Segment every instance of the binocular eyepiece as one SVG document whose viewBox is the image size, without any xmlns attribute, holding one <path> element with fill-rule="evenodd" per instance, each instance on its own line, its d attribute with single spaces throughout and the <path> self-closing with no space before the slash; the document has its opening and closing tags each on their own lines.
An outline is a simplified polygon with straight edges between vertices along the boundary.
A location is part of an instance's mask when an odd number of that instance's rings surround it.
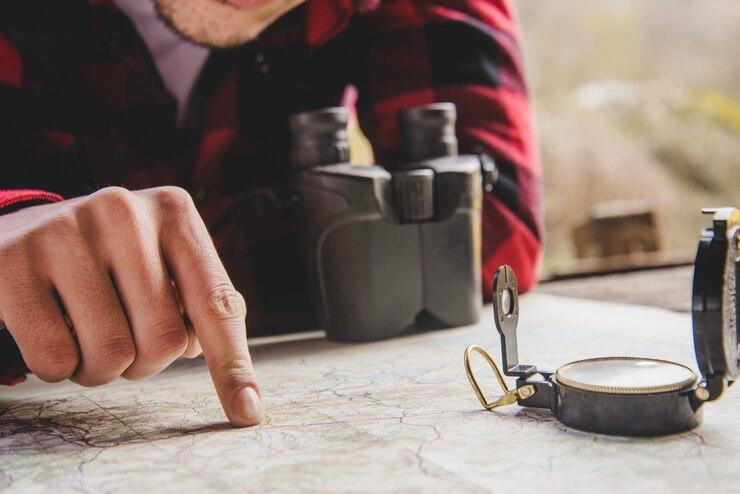
<svg viewBox="0 0 740 494">
<path fill-rule="evenodd" d="M 450 103 L 437 103 L 428 105 L 400 110 L 396 116 L 399 129 L 400 145 L 400 157 L 403 162 L 411 162 L 448 156 L 454 156 L 458 154 L 458 145 L 455 132 L 456 114 L 455 104 Z"/>
<path fill-rule="evenodd" d="M 347 125 L 349 120 L 346 108 L 340 107 L 332 107 L 319 110 L 294 114 L 290 117 L 289 123 L 292 136 L 291 165 L 299 169 L 338 163 L 350 162 Z"/>
<path fill-rule="evenodd" d="M 396 116 L 399 130 L 400 145 L 398 155 L 401 163 L 396 168 L 407 168 L 403 165 L 423 160 L 458 155 L 457 139 L 455 134 L 456 112 L 455 104 L 449 103 L 435 103 L 427 105 L 399 110 Z M 333 107 L 314 111 L 305 112 L 292 115 L 290 119 L 290 127 L 293 143 L 291 158 L 292 165 L 297 168 L 307 168 L 332 164 L 349 162 L 349 148 L 347 126 L 349 118 L 347 110 L 342 107 Z"/>
</svg>

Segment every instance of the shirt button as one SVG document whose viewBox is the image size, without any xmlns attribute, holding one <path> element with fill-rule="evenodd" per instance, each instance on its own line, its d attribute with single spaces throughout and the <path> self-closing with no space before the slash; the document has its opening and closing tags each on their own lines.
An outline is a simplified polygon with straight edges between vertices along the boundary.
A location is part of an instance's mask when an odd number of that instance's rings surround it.
<svg viewBox="0 0 740 494">
<path fill-rule="evenodd" d="M 268 63 L 264 54 L 259 52 L 255 57 L 256 67 L 258 72 L 263 75 L 267 74 L 270 70 L 270 67 Z"/>
</svg>

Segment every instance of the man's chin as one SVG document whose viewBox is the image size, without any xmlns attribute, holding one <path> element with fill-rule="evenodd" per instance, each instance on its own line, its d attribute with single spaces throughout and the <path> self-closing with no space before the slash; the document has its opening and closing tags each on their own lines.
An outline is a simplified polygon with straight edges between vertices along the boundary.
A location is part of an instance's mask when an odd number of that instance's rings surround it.
<svg viewBox="0 0 740 494">
<path fill-rule="evenodd" d="M 228 4 L 229 3 L 239 8 L 255 8 L 271 2 L 273 0 L 228 0 Z"/>
<path fill-rule="evenodd" d="M 279 17 L 302 2 L 304 0 L 234 0 L 233 4 L 218 0 L 154 0 L 159 15 L 174 29 L 186 38 L 196 43 L 212 47 L 223 48 L 237 46 L 253 40 L 266 28 Z"/>
</svg>

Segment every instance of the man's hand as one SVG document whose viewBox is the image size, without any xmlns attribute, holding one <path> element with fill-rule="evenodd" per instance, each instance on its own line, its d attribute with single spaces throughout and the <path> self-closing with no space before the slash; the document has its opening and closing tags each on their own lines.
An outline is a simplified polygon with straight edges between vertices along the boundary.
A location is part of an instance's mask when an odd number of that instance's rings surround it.
<svg viewBox="0 0 740 494">
<path fill-rule="evenodd" d="M 248 350 L 245 325 L 246 307 L 243 297 L 235 290 L 219 258 L 205 226 L 187 192 L 175 187 L 163 187 L 133 192 L 112 186 L 82 198 L 31 207 L 0 217 L 0 318 L 16 341 L 30 370 L 44 381 L 57 382 L 68 378 L 84 386 L 102 385 L 119 376 L 133 380 L 156 374 L 181 355 L 193 357 L 203 350 L 218 395 L 228 419 L 237 427 L 259 423 L 263 413 L 257 382 Z"/>
</svg>

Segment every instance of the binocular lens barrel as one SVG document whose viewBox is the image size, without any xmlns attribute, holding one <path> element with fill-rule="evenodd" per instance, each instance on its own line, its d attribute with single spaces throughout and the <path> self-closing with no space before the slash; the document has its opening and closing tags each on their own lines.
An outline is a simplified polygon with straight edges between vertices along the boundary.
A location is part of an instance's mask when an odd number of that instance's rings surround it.
<svg viewBox="0 0 740 494">
<path fill-rule="evenodd" d="M 295 168 L 305 168 L 340 163 L 345 163 L 350 161 L 347 125 L 348 121 L 348 111 L 342 107 L 333 107 L 324 109 L 295 114 L 290 117 L 290 127 L 292 138 L 291 163 Z"/>
<path fill-rule="evenodd" d="M 400 139 L 400 154 L 403 161 L 410 162 L 440 157 L 457 155 L 458 151 L 457 140 L 455 132 L 456 114 L 456 106 L 451 103 L 436 103 L 427 105 L 400 110 L 397 115 Z"/>
</svg>

